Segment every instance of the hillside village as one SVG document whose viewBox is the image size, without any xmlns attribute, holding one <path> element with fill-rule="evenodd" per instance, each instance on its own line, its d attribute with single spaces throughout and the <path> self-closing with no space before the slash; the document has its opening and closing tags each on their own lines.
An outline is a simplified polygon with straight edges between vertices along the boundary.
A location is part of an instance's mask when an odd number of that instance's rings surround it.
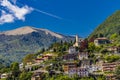
<svg viewBox="0 0 120 80">
<path fill-rule="evenodd" d="M 43 48 L 40 52 L 33 54 L 29 54 L 24 57 L 23 62 L 18 64 L 18 63 L 15 62 L 11 64 L 10 68 L 2 69 L 1 68 L 0 74 L 1 78 L 0 80 L 11 80 L 15 79 L 20 80 L 115 80 L 120 79 L 120 46 L 110 46 L 115 42 L 105 37 L 92 38 L 88 40 L 89 39 L 80 39 L 76 34 L 75 42 L 66 42 L 60 41 L 62 42 L 57 42 L 50 46 L 50 48 L 46 50 L 44 49 Z"/>
<path fill-rule="evenodd" d="M 0 80 L 120 80 L 120 0 L 0 0 Z"/>
</svg>

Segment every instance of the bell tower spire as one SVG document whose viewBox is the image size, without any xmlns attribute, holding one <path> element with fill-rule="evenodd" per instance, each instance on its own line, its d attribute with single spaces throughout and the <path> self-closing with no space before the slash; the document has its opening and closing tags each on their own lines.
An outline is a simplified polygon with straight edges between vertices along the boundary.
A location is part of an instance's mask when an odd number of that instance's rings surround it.
<svg viewBox="0 0 120 80">
<path fill-rule="evenodd" d="M 75 44 L 72 46 L 76 47 L 79 47 L 79 38 L 77 34 L 75 37 Z"/>
</svg>

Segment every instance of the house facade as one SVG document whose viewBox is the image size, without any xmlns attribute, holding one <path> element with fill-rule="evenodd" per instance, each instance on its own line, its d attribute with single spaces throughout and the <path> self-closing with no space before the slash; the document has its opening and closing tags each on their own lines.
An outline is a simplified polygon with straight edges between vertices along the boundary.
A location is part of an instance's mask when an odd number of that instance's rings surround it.
<svg viewBox="0 0 120 80">
<path fill-rule="evenodd" d="M 75 47 L 71 46 L 69 49 L 69 54 L 77 53 Z"/>
<path fill-rule="evenodd" d="M 109 44 L 110 42 L 107 38 L 103 37 L 101 38 L 96 38 L 94 41 L 95 46 L 99 46 L 103 44 Z"/>
<path fill-rule="evenodd" d="M 105 72 L 110 72 L 113 71 L 111 72 L 115 71 L 116 67 L 120 65 L 120 62 L 115 62 L 111 63 L 103 63 L 102 66 L 102 71 Z"/>
<path fill-rule="evenodd" d="M 3 79 L 7 78 L 8 76 L 8 74 L 4 73 L 2 74 L 1 74 L 0 78 Z"/>
<path fill-rule="evenodd" d="M 86 68 L 90 68 L 89 67 L 91 64 L 91 60 L 87 59 L 84 59 L 79 61 L 79 66 Z"/>
<path fill-rule="evenodd" d="M 77 54 L 73 54 L 75 53 L 71 54 L 67 54 L 63 56 L 63 60 L 65 61 L 70 60 L 77 60 Z"/>
<path fill-rule="evenodd" d="M 70 69 L 77 68 L 77 64 L 74 62 L 70 62 L 63 64 L 63 66 L 62 66 L 65 73 L 68 74 L 70 72 L 68 72 Z"/>
<path fill-rule="evenodd" d="M 78 53 L 78 56 L 79 60 L 88 59 L 88 52 L 82 52 Z"/>
<path fill-rule="evenodd" d="M 36 72 L 32 75 L 31 80 L 42 80 L 42 75 L 45 73 L 41 72 Z"/>
<path fill-rule="evenodd" d="M 80 77 L 88 77 L 89 75 L 89 73 L 87 69 L 85 68 L 77 67 L 79 68 L 75 68 L 69 69 L 68 73 L 70 77 L 74 77 L 74 75 L 78 75 Z"/>
<path fill-rule="evenodd" d="M 51 57 L 53 56 L 48 55 L 44 55 L 43 57 L 42 55 L 42 59 L 46 60 L 45 61 L 53 58 Z"/>
<path fill-rule="evenodd" d="M 111 74 L 107 74 L 109 75 L 106 75 L 106 80 L 116 80 L 116 79 L 115 75 Z"/>
<path fill-rule="evenodd" d="M 44 62 L 44 59 L 42 58 L 36 58 L 35 61 L 36 63 L 40 63 Z"/>
<path fill-rule="evenodd" d="M 113 46 L 111 47 L 107 47 L 107 50 L 112 53 L 120 53 L 120 47 Z"/>
</svg>

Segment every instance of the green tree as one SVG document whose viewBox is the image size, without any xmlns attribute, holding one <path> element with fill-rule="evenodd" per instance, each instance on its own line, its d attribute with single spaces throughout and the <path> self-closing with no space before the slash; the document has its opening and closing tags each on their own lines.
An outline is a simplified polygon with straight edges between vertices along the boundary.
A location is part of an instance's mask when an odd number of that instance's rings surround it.
<svg viewBox="0 0 120 80">
<path fill-rule="evenodd" d="M 28 62 L 33 62 L 33 61 L 35 58 L 35 54 L 27 54 L 23 59 L 23 63 L 26 64 Z"/>
<path fill-rule="evenodd" d="M 84 77 L 79 80 L 94 80 L 94 78 L 90 77 L 91 78 L 88 77 Z"/>
<path fill-rule="evenodd" d="M 19 76 L 20 71 L 19 68 L 19 63 L 15 62 L 13 62 L 10 67 L 10 69 L 12 72 L 12 74 L 14 79 Z"/>
<path fill-rule="evenodd" d="M 99 51 L 103 48 L 100 46 L 96 46 L 95 49 L 96 52 L 101 52 Z"/>
<path fill-rule="evenodd" d="M 109 51 L 105 48 L 103 48 L 99 51 L 103 54 L 105 54 Z"/>
<path fill-rule="evenodd" d="M 75 80 L 67 76 L 61 76 L 56 79 L 58 80 Z"/>
<path fill-rule="evenodd" d="M 106 80 L 105 76 L 100 76 L 96 78 L 98 79 L 96 80 Z"/>
<path fill-rule="evenodd" d="M 30 72 L 22 72 L 19 77 L 19 80 L 31 80 L 32 73 Z"/>
<path fill-rule="evenodd" d="M 95 48 L 95 44 L 92 42 L 91 41 L 88 45 L 88 49 L 90 52 L 94 52 L 96 47 Z"/>
<path fill-rule="evenodd" d="M 118 55 L 106 55 L 105 58 L 106 61 L 109 62 L 114 62 L 120 60 L 120 56 Z"/>
<path fill-rule="evenodd" d="M 2 68 L 1 70 L 0 68 L 0 73 L 3 73 L 10 72 L 10 68 Z"/>
<path fill-rule="evenodd" d="M 111 35 L 110 38 L 112 40 L 116 39 L 117 38 L 117 34 L 115 33 Z"/>
<path fill-rule="evenodd" d="M 104 36 L 101 32 L 100 34 L 99 32 L 98 37 L 104 37 Z"/>
<path fill-rule="evenodd" d="M 115 70 L 115 74 L 117 79 L 119 80 L 120 78 L 120 66 L 118 66 Z"/>
</svg>

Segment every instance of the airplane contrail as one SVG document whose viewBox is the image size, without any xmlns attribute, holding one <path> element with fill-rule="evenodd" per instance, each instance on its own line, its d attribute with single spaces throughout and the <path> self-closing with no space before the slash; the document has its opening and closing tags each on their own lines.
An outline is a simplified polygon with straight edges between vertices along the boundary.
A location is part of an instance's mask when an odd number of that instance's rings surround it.
<svg viewBox="0 0 120 80">
<path fill-rule="evenodd" d="M 59 20 L 63 19 L 63 18 L 53 14 L 46 12 L 36 8 L 32 7 L 33 9 L 34 10 L 38 12 L 49 16 L 57 19 L 61 19 Z M 17 4 L 18 3 L 22 5 L 24 5 L 24 3 L 23 3 L 19 1 L 19 3 L 17 0 Z"/>
<path fill-rule="evenodd" d="M 34 10 L 41 13 L 55 18 L 60 19 L 64 19 L 60 17 L 55 15 L 41 10 L 34 8 L 33 7 Z"/>
</svg>

